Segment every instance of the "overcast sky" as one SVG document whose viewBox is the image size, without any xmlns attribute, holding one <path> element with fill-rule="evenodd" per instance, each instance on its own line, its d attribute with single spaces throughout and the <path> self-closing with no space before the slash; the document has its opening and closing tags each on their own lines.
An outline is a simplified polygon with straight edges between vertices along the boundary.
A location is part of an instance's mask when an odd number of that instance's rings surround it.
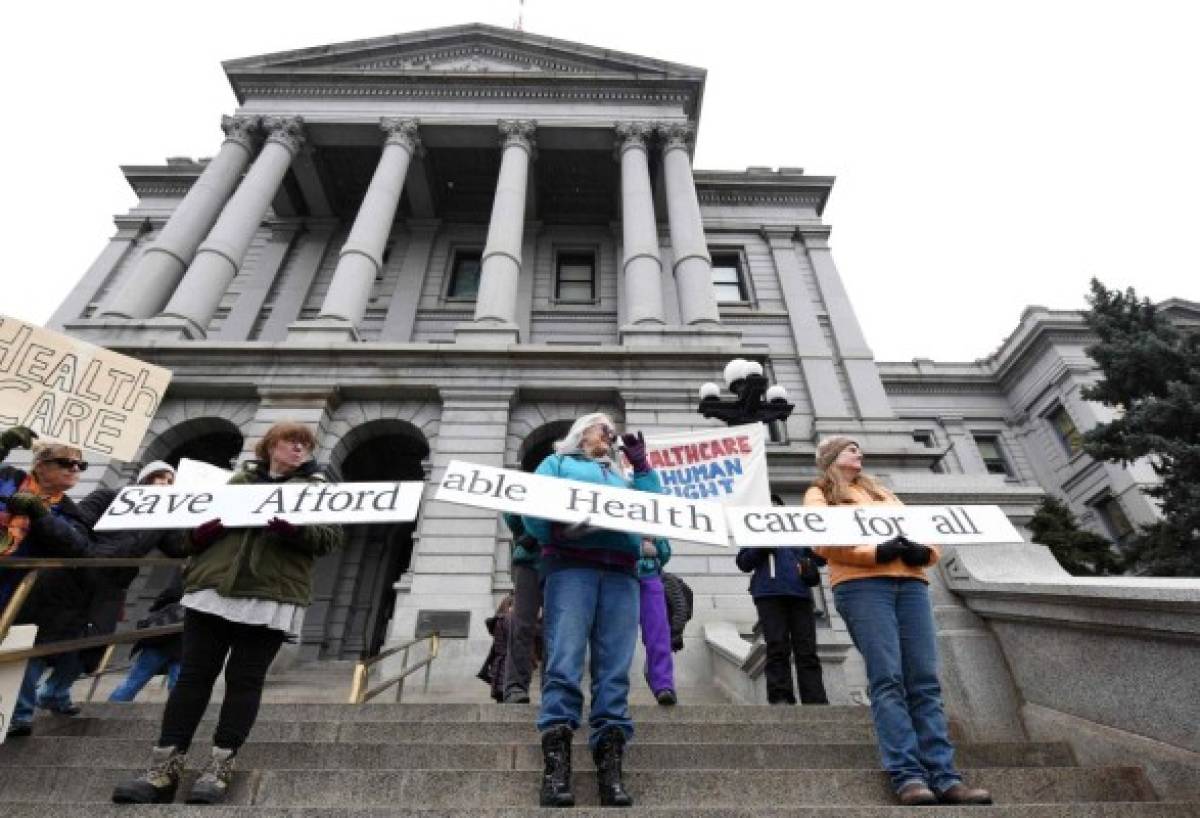
<svg viewBox="0 0 1200 818">
<path fill-rule="evenodd" d="M 696 167 L 801 166 L 810 174 L 839 177 L 826 213 L 837 263 L 877 359 L 971 360 L 992 353 L 1029 304 L 1078 309 L 1091 276 L 1159 300 L 1175 296 L 1200 301 L 1200 107 L 1196 102 L 1200 62 L 1200 7 L 1185 2 L 1139 1 L 942 2 L 589 0 L 526 0 L 525 31 L 707 68 L 709 72 L 696 154 Z M 436 2 L 209 0 L 201 2 L 8 3 L 0 14 L 6 42 L 0 54 L 5 89 L 0 145 L 5 170 L 0 225 L 5 233 L 0 312 L 43 323 L 114 232 L 111 217 L 135 204 L 118 164 L 159 163 L 167 156 L 209 156 L 220 146 L 219 118 L 237 104 L 219 65 L 224 59 L 470 22 L 512 27 L 519 0 L 440 0 Z"/>
</svg>

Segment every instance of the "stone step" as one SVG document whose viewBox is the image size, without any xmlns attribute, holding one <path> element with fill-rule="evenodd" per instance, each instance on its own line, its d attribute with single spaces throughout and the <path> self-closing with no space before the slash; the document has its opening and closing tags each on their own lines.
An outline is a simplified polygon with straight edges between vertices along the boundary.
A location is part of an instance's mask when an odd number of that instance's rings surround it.
<svg viewBox="0 0 1200 818">
<path fill-rule="evenodd" d="M 404 769 L 409 770 L 541 770 L 542 762 L 540 746 L 535 743 L 418 744 L 274 742 L 268 743 L 251 742 L 241 750 L 238 766 L 244 770 L 299 769 L 340 770 Z M 639 742 L 630 745 L 625 767 L 631 770 L 705 769 L 778 770 L 878 768 L 878 755 L 874 743 L 781 745 L 747 744 L 666 744 Z M 148 761 L 150 742 L 111 738 L 33 737 L 0 745 L 0 767 L 45 766 L 76 767 L 102 766 L 109 767 L 135 767 Z M 956 754 L 957 763 L 966 767 L 1068 767 L 1076 763 L 1066 743 L 983 743 L 959 745 Z M 190 766 L 200 767 L 210 751 L 207 744 L 197 744 L 191 753 Z M 573 753 L 576 766 L 584 770 L 593 768 L 591 755 L 582 748 Z"/>
<path fill-rule="evenodd" d="M 454 703 L 430 704 L 395 704 L 263 703 L 257 721 L 431 722 L 446 723 L 534 723 L 537 713 L 536 705 L 513 705 Z M 666 707 L 655 705 L 632 705 L 630 709 L 635 723 L 782 724 L 838 723 L 847 724 L 872 724 L 870 711 L 867 707 L 845 705 L 809 706 L 685 705 Z M 160 718 L 164 705 L 155 703 L 119 703 L 97 702 L 84 705 L 83 714 L 92 717 L 110 719 Z M 213 703 L 206 713 L 214 718 L 221 705 Z"/>
<path fill-rule="evenodd" d="M 1100 802 L 1077 804 L 1015 804 L 986 807 L 953 807 L 904 808 L 893 806 L 830 806 L 771 808 L 661 808 L 639 806 L 617 813 L 621 816 L 651 818 L 1196 818 L 1200 813 L 1200 804 L 1179 802 Z M 53 818 L 215 818 L 555 818 L 613 818 L 613 809 L 580 807 L 567 811 L 523 807 L 429 810 L 411 809 L 395 806 L 372 808 L 276 808 L 252 806 L 188 806 L 181 804 L 144 806 L 104 804 L 60 804 L 55 805 Z M 45 804 L 40 803 L 5 804 L 5 818 L 48 818 Z"/>
<path fill-rule="evenodd" d="M 435 721 L 406 723 L 383 721 L 258 721 L 251 732 L 251 742 L 260 743 L 283 741 L 303 742 L 444 743 L 454 744 L 536 742 L 538 734 L 531 717 L 521 721 L 440 723 Z M 758 743 L 767 744 L 853 743 L 874 742 L 874 732 L 870 723 L 815 722 L 786 724 L 657 722 L 649 721 L 636 724 L 636 741 L 684 744 Z M 100 719 L 81 716 L 73 719 L 49 718 L 35 721 L 34 736 L 82 736 L 136 739 L 145 742 L 157 740 L 161 718 L 129 719 Z M 202 722 L 196 734 L 201 739 L 212 735 L 215 721 L 210 718 Z M 587 730 L 578 730 L 575 737 L 577 743 L 585 742 Z"/>
<path fill-rule="evenodd" d="M 275 807 L 355 808 L 419 805 L 424 809 L 454 810 L 529 806 L 537 793 L 540 775 L 533 771 L 279 770 L 236 773 L 229 791 L 230 804 Z M 755 775 L 736 770 L 702 771 L 697 770 L 631 771 L 625 775 L 627 787 L 641 806 L 751 808 L 784 804 L 810 806 L 888 806 L 894 801 L 885 775 L 876 770 L 794 770 L 785 775 Z M 1142 770 L 1134 767 L 971 768 L 963 771 L 969 783 L 990 789 L 997 800 L 1008 805 L 1155 800 Z M 140 769 L 68 768 L 27 765 L 0 769 L 0 802 L 81 803 L 108 801 L 114 785 L 139 773 Z M 596 805 L 595 773 L 583 772 L 574 775 L 575 793 L 581 805 Z"/>
</svg>

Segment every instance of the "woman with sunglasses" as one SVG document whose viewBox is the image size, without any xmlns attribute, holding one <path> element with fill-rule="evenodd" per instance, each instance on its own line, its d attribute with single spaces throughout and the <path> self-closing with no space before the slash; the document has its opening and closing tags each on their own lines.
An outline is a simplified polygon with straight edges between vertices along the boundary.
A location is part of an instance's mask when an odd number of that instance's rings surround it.
<svg viewBox="0 0 1200 818">
<path fill-rule="evenodd" d="M 0 557 L 73 557 L 89 555 L 88 531 L 77 506 L 65 493 L 75 487 L 87 465 L 77 448 L 60 444 L 33 444 L 37 436 L 29 428 L 17 426 L 0 434 L 0 460 L 5 460 L 13 448 L 35 448 L 29 472 L 10 465 L 0 466 Z M 83 570 L 44 571 L 18 618 L 19 623 L 39 625 L 37 644 L 82 636 L 87 624 L 88 595 L 82 587 L 77 602 L 64 606 L 47 597 L 47 588 L 62 583 L 86 583 Z M 25 675 L 8 729 L 9 738 L 31 735 L 37 686 L 48 665 L 47 659 L 35 658 L 28 661 Z M 5 608 L 25 571 L 8 570 L 0 572 L 0 611 Z M 54 672 L 64 678 L 74 678 L 78 669 L 68 657 Z"/>
<path fill-rule="evenodd" d="M 585 656 L 590 649 L 591 665 L 590 747 L 595 761 L 601 806 L 628 807 L 633 801 L 623 787 L 621 767 L 625 744 L 634 734 L 628 706 L 629 671 L 636 647 L 640 607 L 637 565 L 641 552 L 641 535 L 588 527 L 585 522 L 570 526 L 532 517 L 524 517 L 525 528 L 540 543 L 546 659 L 538 720 L 545 766 L 540 796 L 541 806 L 566 807 L 574 805 L 571 783 L 571 739 L 582 722 L 583 693 L 581 687 Z M 615 447 L 618 437 L 612 420 L 601 412 L 578 418 L 535 472 L 539 475 L 659 493 L 662 485 L 648 463 L 645 441 L 641 433 L 620 436 L 625 456 L 632 468 L 632 477 L 627 479 Z"/>
</svg>

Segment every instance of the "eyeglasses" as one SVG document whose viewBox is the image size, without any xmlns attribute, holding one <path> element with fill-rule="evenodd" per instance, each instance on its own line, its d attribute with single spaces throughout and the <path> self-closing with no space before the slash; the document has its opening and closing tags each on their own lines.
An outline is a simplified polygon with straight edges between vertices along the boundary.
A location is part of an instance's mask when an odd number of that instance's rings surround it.
<svg viewBox="0 0 1200 818">
<path fill-rule="evenodd" d="M 74 468 L 80 471 L 84 471 L 88 469 L 89 463 L 86 461 L 67 458 L 49 458 L 46 462 L 52 463 L 64 469 L 70 470 Z"/>
</svg>

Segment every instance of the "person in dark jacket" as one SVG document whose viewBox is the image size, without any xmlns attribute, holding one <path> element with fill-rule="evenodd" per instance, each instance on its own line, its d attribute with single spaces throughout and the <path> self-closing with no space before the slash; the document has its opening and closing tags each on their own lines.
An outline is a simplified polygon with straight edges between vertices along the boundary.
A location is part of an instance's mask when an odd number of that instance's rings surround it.
<svg viewBox="0 0 1200 818">
<path fill-rule="evenodd" d="M 808 548 L 741 548 L 736 558 L 739 569 L 752 575 L 749 589 L 759 614 L 759 621 L 766 644 L 767 656 L 765 671 L 768 702 L 772 704 L 797 704 L 792 678 L 791 659 L 795 660 L 797 686 L 802 704 L 828 704 L 818 655 L 812 587 L 820 584 L 819 566 L 825 562 Z M 773 505 L 784 505 L 777 495 L 771 495 Z"/>
<path fill-rule="evenodd" d="M 298 631 L 304 608 L 311 600 L 313 570 L 317 558 L 342 546 L 345 537 L 339 525 L 298 526 L 276 516 L 263 528 L 226 529 L 219 518 L 207 521 L 190 532 L 192 557 L 184 572 L 185 593 L 181 601 L 185 609 L 182 669 L 166 705 L 159 738 L 146 773 L 116 786 L 112 798 L 116 803 L 160 803 L 173 801 L 190 744 L 211 697 L 214 682 L 224 666 L 225 692 L 215 731 L 210 760 L 189 793 L 188 803 L 217 803 L 224 800 L 237 753 L 255 723 L 267 671 L 287 635 Z M 257 457 L 231 478 L 230 484 L 277 484 L 287 482 L 324 483 L 311 459 L 317 436 L 304 424 L 284 422 L 271 426 L 256 448 Z"/>
<path fill-rule="evenodd" d="M 143 639 L 135 643 L 131 651 L 133 662 L 126 677 L 110 695 L 108 701 L 131 702 L 143 688 L 155 675 L 166 674 L 168 688 L 173 689 L 177 681 L 182 659 L 182 636 L 177 634 Z M 182 572 L 177 570 L 172 579 L 151 605 L 148 616 L 137 623 L 139 629 L 155 628 L 182 623 L 185 616 L 185 610 L 180 603 L 183 592 Z"/>
<path fill-rule="evenodd" d="M 115 632 L 123 607 L 127 589 L 137 575 L 138 568 L 94 568 L 86 571 L 57 572 L 51 583 L 70 583 L 60 597 L 75 592 L 79 601 L 88 600 L 87 636 L 107 635 Z M 186 557 L 186 547 L 182 535 L 176 531 L 133 530 L 96 532 L 91 530 L 92 556 L 116 558 L 140 558 L 157 549 L 168 557 Z M 38 689 L 37 706 L 63 715 L 77 715 L 81 709 L 71 701 L 71 688 L 80 674 L 94 670 L 104 652 L 104 647 L 55 657 L 56 672 Z M 92 492 L 78 504 L 83 522 L 92 530 L 119 492 L 114 488 L 100 488 Z M 142 468 L 137 476 L 135 485 L 173 485 L 175 469 L 163 461 L 155 461 Z"/>
<path fill-rule="evenodd" d="M 538 636 L 538 618 L 542 605 L 541 581 L 539 576 L 540 562 L 540 547 L 536 539 L 526 531 L 521 516 L 505 513 L 503 517 L 513 536 L 510 568 L 513 584 L 513 606 L 509 623 L 509 637 L 503 684 L 503 703 L 528 703 L 532 670 L 536 663 Z"/>
<path fill-rule="evenodd" d="M 90 554 L 88 531 L 75 504 L 65 493 L 78 483 L 81 472 L 88 467 L 78 448 L 60 444 L 38 444 L 34 449 L 33 462 L 28 472 L 12 466 L 0 466 L 0 557 L 82 557 Z M 64 569 L 39 573 L 39 580 L 17 617 L 17 623 L 38 625 L 37 645 L 82 636 L 87 624 L 87 586 L 80 576 L 84 572 Z M 9 737 L 26 736 L 31 733 L 37 686 L 49 663 L 43 658 L 29 659 L 8 731 Z M 25 427 L 15 427 L 0 435 L 0 459 L 6 459 L 11 448 L 31 448 L 36 435 Z M 6 607 L 24 571 L 0 570 L 0 610 Z M 73 677 L 77 670 L 64 663 L 62 672 Z M 56 581 L 56 574 L 65 577 L 62 583 Z"/>
<path fill-rule="evenodd" d="M 493 645 L 488 655 L 488 660 L 485 666 L 491 697 L 498 703 L 504 701 L 504 687 L 510 642 L 511 622 L 511 615 L 513 607 L 513 594 L 508 594 L 500 601 L 494 616 L 486 619 L 485 624 L 488 631 L 493 637 Z"/>
</svg>

